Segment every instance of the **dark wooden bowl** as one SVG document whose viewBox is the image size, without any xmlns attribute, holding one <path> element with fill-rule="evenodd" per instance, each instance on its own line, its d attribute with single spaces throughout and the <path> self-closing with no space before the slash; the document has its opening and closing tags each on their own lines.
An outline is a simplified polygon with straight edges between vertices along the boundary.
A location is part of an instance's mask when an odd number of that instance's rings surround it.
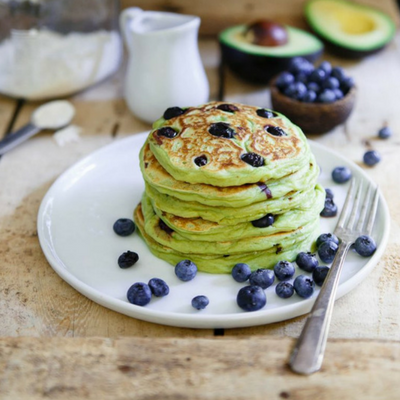
<svg viewBox="0 0 400 400">
<path fill-rule="evenodd" d="M 341 99 L 335 102 L 326 104 L 318 103 L 305 103 L 289 98 L 281 93 L 275 84 L 275 78 L 271 83 L 271 100 L 273 109 L 283 114 L 302 129 L 305 134 L 320 134 L 325 133 L 331 130 L 335 127 L 345 122 L 351 113 L 355 104 L 356 94 L 356 87 L 352 87 L 350 91 Z"/>
</svg>

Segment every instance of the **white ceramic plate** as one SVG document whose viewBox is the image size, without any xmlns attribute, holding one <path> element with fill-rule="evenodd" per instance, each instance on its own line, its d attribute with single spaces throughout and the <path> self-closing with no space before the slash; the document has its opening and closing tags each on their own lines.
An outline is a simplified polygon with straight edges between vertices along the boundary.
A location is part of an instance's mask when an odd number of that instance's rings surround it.
<svg viewBox="0 0 400 400">
<path fill-rule="evenodd" d="M 236 305 L 236 294 L 244 284 L 236 283 L 230 275 L 215 275 L 200 273 L 190 282 L 182 282 L 175 276 L 173 267 L 152 255 L 138 234 L 127 237 L 120 237 L 113 232 L 113 223 L 119 218 L 132 216 L 133 210 L 140 200 L 144 187 L 138 161 L 138 154 L 147 134 L 143 133 L 116 142 L 88 156 L 70 168 L 56 180 L 42 201 L 38 217 L 38 232 L 41 246 L 48 261 L 59 276 L 81 293 L 101 305 L 132 317 L 156 323 L 191 328 L 227 328 L 260 325 L 289 319 L 309 312 L 319 289 L 314 294 L 312 298 L 305 300 L 295 295 L 285 301 L 275 295 L 275 284 L 266 290 L 267 304 L 263 309 L 255 312 L 244 312 Z M 389 215 L 386 203 L 381 196 L 373 235 L 379 248 L 371 258 L 363 258 L 352 252 L 348 256 L 338 291 L 338 297 L 347 293 L 365 278 L 379 260 L 385 248 L 389 232 Z M 317 143 L 309 142 L 322 170 L 319 180 L 322 185 L 333 189 L 336 203 L 341 210 L 349 184 L 337 185 L 331 180 L 330 173 L 335 166 L 348 165 L 355 175 L 365 181 L 371 180 L 358 166 Z M 153 276 L 163 279 L 170 285 L 170 294 L 163 298 L 153 298 L 146 307 L 131 305 L 126 298 L 127 289 L 135 282 L 148 282 Z M 117 266 L 117 257 L 127 250 L 136 251 L 141 258 L 133 268 L 122 270 Z M 202 293 L 209 297 L 210 303 L 206 309 L 198 311 L 191 307 L 191 298 Z M 321 232 L 332 232 L 337 220 L 321 218 Z"/>
</svg>

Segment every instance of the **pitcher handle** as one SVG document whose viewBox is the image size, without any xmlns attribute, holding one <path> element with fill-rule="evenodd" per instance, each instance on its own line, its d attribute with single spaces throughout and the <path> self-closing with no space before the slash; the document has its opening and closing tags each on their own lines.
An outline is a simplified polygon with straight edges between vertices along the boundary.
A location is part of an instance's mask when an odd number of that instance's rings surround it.
<svg viewBox="0 0 400 400">
<path fill-rule="evenodd" d="M 120 28 L 122 35 L 127 46 L 129 47 L 131 46 L 131 42 L 127 24 L 144 11 L 141 8 L 137 7 L 131 7 L 124 9 L 120 14 L 119 20 Z"/>
</svg>

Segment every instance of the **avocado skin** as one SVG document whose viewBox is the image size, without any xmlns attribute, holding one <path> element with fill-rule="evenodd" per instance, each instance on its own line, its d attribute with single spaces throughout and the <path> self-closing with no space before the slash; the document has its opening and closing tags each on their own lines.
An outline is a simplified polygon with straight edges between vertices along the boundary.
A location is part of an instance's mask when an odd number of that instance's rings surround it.
<svg viewBox="0 0 400 400">
<path fill-rule="evenodd" d="M 274 57 L 266 55 L 253 55 L 237 49 L 220 42 L 222 64 L 227 66 L 239 77 L 248 82 L 260 84 L 268 84 L 273 77 L 279 73 L 288 69 L 290 62 L 295 56 L 285 57 Z M 321 49 L 314 53 L 303 56 L 302 57 L 313 63 L 315 61 L 322 55 L 323 49 Z"/>
</svg>

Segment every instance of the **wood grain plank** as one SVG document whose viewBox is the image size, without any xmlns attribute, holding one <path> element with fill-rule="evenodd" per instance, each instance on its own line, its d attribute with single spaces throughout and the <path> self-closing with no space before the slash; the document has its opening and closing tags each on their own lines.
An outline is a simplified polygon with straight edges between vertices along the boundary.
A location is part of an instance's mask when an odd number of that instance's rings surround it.
<svg viewBox="0 0 400 400">
<path fill-rule="evenodd" d="M 400 389 L 397 383 L 400 372 L 400 342 L 357 340 L 339 340 L 329 341 L 324 363 L 320 372 L 310 376 L 302 376 L 292 373 L 286 365 L 293 341 L 289 339 L 254 337 L 237 340 L 227 339 L 159 339 L 123 338 L 112 340 L 104 338 L 45 339 L 25 338 L 0 338 L 0 395 L 2 399 L 90 399 L 182 399 L 287 399 L 304 400 L 312 398 L 323 400 L 360 399 L 367 400 L 397 400 L 400 395 Z"/>
<path fill-rule="evenodd" d="M 179 0 L 121 0 L 122 8 L 133 6 L 139 7 L 145 10 L 168 11 L 199 16 L 202 20 L 200 30 L 200 34 L 205 35 L 216 35 L 224 29 L 230 26 L 238 24 L 249 23 L 262 18 L 271 19 L 283 23 L 306 29 L 307 26 L 304 20 L 303 11 L 305 0 L 237 0 L 233 1 L 225 0 L 216 1 L 212 0 L 193 1 Z M 381 0 L 378 5 L 375 0 L 359 0 L 358 3 L 365 4 L 376 7 L 389 14 L 398 24 L 399 20 L 398 8 L 395 0 Z"/>
<path fill-rule="evenodd" d="M 13 117 L 18 111 L 18 104 L 17 100 L 16 100 L 0 95 L 0 139 L 10 130 L 12 123 Z"/>
</svg>

